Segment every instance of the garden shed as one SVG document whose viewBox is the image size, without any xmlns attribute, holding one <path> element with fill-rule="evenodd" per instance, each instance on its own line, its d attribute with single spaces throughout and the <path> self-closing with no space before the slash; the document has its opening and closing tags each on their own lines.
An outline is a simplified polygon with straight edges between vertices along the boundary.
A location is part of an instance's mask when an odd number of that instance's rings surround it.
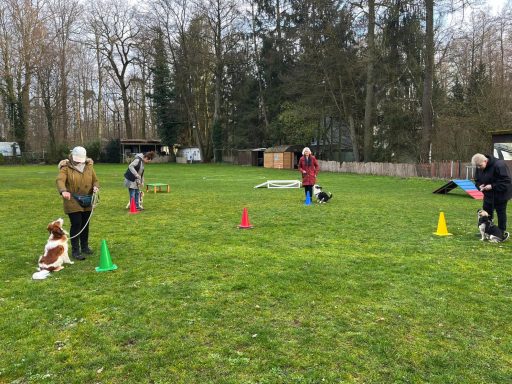
<svg viewBox="0 0 512 384">
<path fill-rule="evenodd" d="M 176 157 L 176 162 L 179 163 L 191 163 L 202 162 L 200 148 L 196 147 L 183 147 L 178 150 Z"/>
<path fill-rule="evenodd" d="M 276 147 L 267 148 L 264 153 L 264 167 L 267 168 L 288 169 L 292 169 L 296 168 L 298 163 L 298 159 L 300 158 L 303 146 L 293 145 L 281 145 Z"/>
<path fill-rule="evenodd" d="M 143 153 L 151 151 L 155 151 L 156 154 L 161 154 L 162 150 L 162 145 L 161 140 L 149 139 L 121 139 L 120 141 L 122 152 L 122 161 L 124 162 L 131 161 L 133 154 L 139 153 Z"/>
<path fill-rule="evenodd" d="M 240 165 L 263 166 L 264 160 L 264 153 L 267 148 L 257 148 L 253 149 L 246 149 L 238 150 L 238 156 L 237 163 Z"/>
</svg>

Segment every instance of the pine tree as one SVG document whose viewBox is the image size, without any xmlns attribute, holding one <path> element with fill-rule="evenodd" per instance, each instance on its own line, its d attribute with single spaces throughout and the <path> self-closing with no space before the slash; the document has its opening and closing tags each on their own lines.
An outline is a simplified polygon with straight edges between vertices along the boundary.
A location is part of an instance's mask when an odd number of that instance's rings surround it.
<svg viewBox="0 0 512 384">
<path fill-rule="evenodd" d="M 151 96 L 153 100 L 155 119 L 158 133 L 161 139 L 163 144 L 170 146 L 175 144 L 181 130 L 182 126 L 180 122 L 173 82 L 169 68 L 167 56 L 164 41 L 163 32 L 159 29 L 153 44 L 153 54 L 154 66 L 151 70 L 154 79 L 153 86 L 153 92 Z"/>
</svg>

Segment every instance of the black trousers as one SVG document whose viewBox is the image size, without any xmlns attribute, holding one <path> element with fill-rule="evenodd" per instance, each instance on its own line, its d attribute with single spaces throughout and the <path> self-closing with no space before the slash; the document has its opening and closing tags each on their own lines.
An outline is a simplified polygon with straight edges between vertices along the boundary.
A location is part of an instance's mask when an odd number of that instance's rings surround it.
<svg viewBox="0 0 512 384">
<path fill-rule="evenodd" d="M 83 212 L 76 212 L 68 214 L 70 221 L 71 225 L 70 232 L 70 237 L 74 236 L 80 232 L 83 228 L 83 230 L 80 235 L 76 237 L 71 239 L 72 251 L 80 251 L 80 245 L 82 250 L 88 247 L 89 225 L 85 226 L 91 214 L 91 211 L 85 211 Z"/>
<path fill-rule="evenodd" d="M 505 201 L 495 202 L 493 203 L 484 201 L 483 206 L 483 210 L 487 211 L 492 219 L 493 215 L 493 211 L 496 210 L 498 221 L 498 227 L 503 231 L 505 231 L 507 226 L 507 217 L 506 210 L 508 201 L 506 199 Z"/>
<path fill-rule="evenodd" d="M 304 185 L 306 199 L 307 197 L 307 193 L 309 192 L 310 199 L 311 198 L 313 198 L 313 185 Z"/>
</svg>

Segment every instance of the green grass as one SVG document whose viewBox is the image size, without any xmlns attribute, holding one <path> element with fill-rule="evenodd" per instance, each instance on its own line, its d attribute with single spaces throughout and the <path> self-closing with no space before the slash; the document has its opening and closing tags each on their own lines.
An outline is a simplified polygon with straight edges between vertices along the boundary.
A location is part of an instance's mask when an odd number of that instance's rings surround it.
<svg viewBox="0 0 512 384">
<path fill-rule="evenodd" d="M 69 229 L 55 185 L 56 166 L 0 167 L 0 274 L 0 383 L 491 383 L 512 383 L 512 243 L 492 244 L 478 241 L 475 214 L 481 203 L 456 190 L 445 196 L 431 194 L 443 181 L 321 173 L 319 182 L 335 196 L 327 205 L 304 206 L 302 189 L 253 189 L 267 179 L 297 179 L 298 172 L 218 165 L 150 164 L 146 171 L 146 182 L 169 182 L 172 193 L 145 194 L 145 212 L 131 216 L 125 208 L 129 194 L 123 186 L 124 165 L 95 165 L 101 184 L 101 201 L 92 218 L 90 240 L 96 255 L 67 267 L 43 282 L 30 280 L 47 238 L 46 224 L 61 215 Z M 105 239 L 117 271 L 97 273 L 101 239 Z M 434 236 L 440 211 L 444 211 L 451 237 Z M 237 230 L 244 206 L 248 211 L 253 230 Z"/>
</svg>

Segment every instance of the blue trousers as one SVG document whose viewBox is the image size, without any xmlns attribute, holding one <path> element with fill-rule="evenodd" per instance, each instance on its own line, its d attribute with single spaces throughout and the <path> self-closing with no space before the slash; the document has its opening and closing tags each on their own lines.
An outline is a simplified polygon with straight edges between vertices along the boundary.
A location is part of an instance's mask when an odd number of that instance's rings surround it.
<svg viewBox="0 0 512 384">
<path fill-rule="evenodd" d="M 140 208 L 139 203 L 139 197 L 140 191 L 139 189 L 135 189 L 129 188 L 130 201 L 130 203 L 132 198 L 134 199 L 137 210 L 138 209 Z"/>
</svg>

